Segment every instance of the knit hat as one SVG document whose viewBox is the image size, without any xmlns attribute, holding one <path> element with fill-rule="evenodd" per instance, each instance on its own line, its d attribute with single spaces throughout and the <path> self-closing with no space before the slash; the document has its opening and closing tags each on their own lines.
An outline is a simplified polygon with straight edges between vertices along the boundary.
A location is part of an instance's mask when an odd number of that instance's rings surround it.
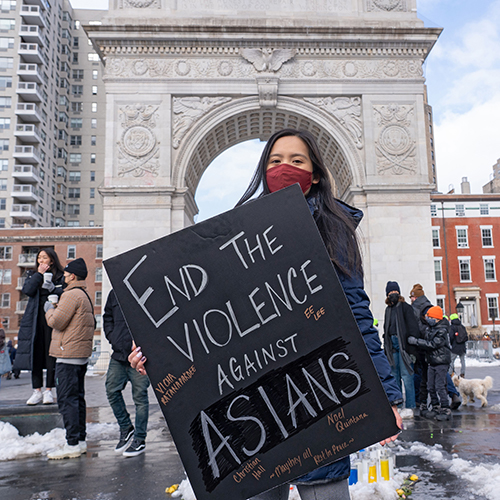
<svg viewBox="0 0 500 500">
<path fill-rule="evenodd" d="M 426 313 L 426 316 L 440 320 L 444 319 L 443 318 L 443 311 L 441 307 L 437 306 L 433 306 L 428 309 Z"/>
<path fill-rule="evenodd" d="M 390 295 L 388 294 L 392 291 L 396 291 L 401 294 L 399 285 L 397 282 L 393 281 L 388 281 L 386 287 L 386 295 Z"/>
<path fill-rule="evenodd" d="M 69 273 L 74 274 L 79 277 L 85 279 L 88 274 L 87 267 L 84 260 L 81 258 L 77 258 L 65 266 L 64 271 Z"/>
<path fill-rule="evenodd" d="M 422 285 L 418 284 L 415 284 L 412 289 L 410 293 L 410 297 L 419 297 L 424 296 L 424 293 Z"/>
<path fill-rule="evenodd" d="M 458 314 L 454 313 L 452 314 L 451 314 L 449 319 L 452 320 L 459 319 L 459 318 Z"/>
</svg>

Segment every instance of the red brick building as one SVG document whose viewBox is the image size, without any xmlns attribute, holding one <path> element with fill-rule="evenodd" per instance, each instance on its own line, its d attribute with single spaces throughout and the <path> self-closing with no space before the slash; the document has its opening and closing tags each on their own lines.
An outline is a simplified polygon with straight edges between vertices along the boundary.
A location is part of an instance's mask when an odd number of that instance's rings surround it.
<svg viewBox="0 0 500 500">
<path fill-rule="evenodd" d="M 495 320 L 495 330 L 498 330 L 499 318 L 499 286 L 497 264 L 500 260 L 500 194 L 433 194 L 431 198 L 432 232 L 437 303 L 449 314 L 456 312 L 456 305 L 459 301 L 464 307 L 462 321 L 473 334 L 481 335 L 486 331 L 491 333 Z"/>
<path fill-rule="evenodd" d="M 42 228 L 0 229 L 0 312 L 7 338 L 12 340 L 16 344 L 20 321 L 29 299 L 20 292 L 28 271 L 36 268 L 35 258 L 39 250 L 45 247 L 52 247 L 56 252 L 63 266 L 73 259 L 81 257 L 85 260 L 88 268 L 88 276 L 86 281 L 89 295 L 92 299 L 98 324 L 96 330 L 100 329 L 102 294 L 102 277 L 103 273 L 102 260 L 102 228 Z"/>
</svg>

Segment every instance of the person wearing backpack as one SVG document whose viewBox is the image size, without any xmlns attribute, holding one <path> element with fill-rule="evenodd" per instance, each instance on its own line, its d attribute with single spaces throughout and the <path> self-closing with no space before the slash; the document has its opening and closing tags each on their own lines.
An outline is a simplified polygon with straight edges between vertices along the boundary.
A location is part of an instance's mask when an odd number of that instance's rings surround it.
<svg viewBox="0 0 500 500">
<path fill-rule="evenodd" d="M 466 355 L 466 343 L 468 339 L 468 335 L 465 327 L 461 322 L 457 313 L 450 315 L 450 320 L 451 322 L 449 336 L 450 334 L 451 354 L 451 361 L 449 371 L 450 375 L 455 373 L 455 361 L 459 356 L 461 364 L 460 377 L 465 378 L 466 363 L 465 359 Z"/>
</svg>

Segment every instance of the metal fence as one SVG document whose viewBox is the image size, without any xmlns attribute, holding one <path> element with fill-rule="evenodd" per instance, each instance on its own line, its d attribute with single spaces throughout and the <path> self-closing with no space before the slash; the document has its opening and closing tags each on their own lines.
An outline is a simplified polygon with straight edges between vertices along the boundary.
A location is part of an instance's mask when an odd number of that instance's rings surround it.
<svg viewBox="0 0 500 500">
<path fill-rule="evenodd" d="M 490 340 L 475 340 L 471 341 L 467 341 L 466 345 L 467 349 L 467 356 L 472 358 L 484 360 L 494 360 L 495 358 L 493 354 L 493 342 Z"/>
</svg>

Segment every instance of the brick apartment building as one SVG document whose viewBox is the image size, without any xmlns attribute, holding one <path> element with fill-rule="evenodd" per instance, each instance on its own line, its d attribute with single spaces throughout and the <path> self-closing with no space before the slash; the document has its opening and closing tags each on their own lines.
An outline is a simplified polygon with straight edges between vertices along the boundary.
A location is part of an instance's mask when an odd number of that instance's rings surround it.
<svg viewBox="0 0 500 500">
<path fill-rule="evenodd" d="M 102 228 L 69 228 L 39 228 L 5 229 L 0 230 L 0 312 L 7 338 L 16 343 L 21 318 L 26 308 L 28 298 L 20 292 L 28 271 L 36 268 L 36 256 L 39 250 L 46 247 L 51 247 L 56 251 L 63 266 L 73 259 L 81 257 L 85 260 L 88 268 L 88 276 L 86 281 L 89 295 L 92 299 L 97 320 L 97 326 L 96 335 L 100 335 L 101 319 L 102 289 L 102 277 L 103 273 L 102 260 L 103 247 L 102 242 Z"/>
<path fill-rule="evenodd" d="M 432 232 L 437 303 L 449 314 L 456 312 L 456 305 L 459 301 L 464 306 L 462 320 L 472 334 L 481 335 L 485 332 L 499 331 L 499 294 L 500 290 L 496 265 L 500 260 L 500 193 L 482 194 L 468 194 L 466 177 L 462 185 L 462 194 L 433 194 L 431 198 Z"/>
</svg>

